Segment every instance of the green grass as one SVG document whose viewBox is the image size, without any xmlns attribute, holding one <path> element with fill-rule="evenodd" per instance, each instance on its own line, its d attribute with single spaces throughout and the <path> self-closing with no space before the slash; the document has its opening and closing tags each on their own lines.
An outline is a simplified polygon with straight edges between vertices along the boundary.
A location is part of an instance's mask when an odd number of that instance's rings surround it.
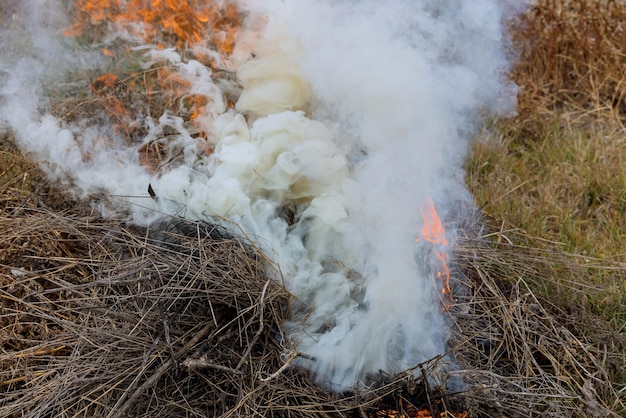
<svg viewBox="0 0 626 418">
<path fill-rule="evenodd" d="M 575 273 L 566 272 L 555 266 L 555 274 L 539 285 L 539 293 L 561 306 L 578 306 L 610 322 L 618 332 L 626 333 L 626 213 L 626 142 L 619 127 L 576 127 L 567 124 L 561 119 L 546 123 L 544 128 L 531 131 L 521 128 L 512 120 L 495 121 L 473 145 L 473 158 L 467 164 L 467 183 L 479 206 L 494 219 L 494 225 L 505 223 L 507 227 L 521 229 L 525 238 L 523 245 L 560 252 L 576 265 Z"/>
</svg>

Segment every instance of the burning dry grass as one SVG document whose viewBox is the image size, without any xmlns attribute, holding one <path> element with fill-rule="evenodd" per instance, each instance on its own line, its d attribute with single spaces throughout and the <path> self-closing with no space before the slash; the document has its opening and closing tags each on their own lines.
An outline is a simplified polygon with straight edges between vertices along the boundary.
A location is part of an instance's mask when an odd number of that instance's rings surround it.
<svg viewBox="0 0 626 418">
<path fill-rule="evenodd" d="M 549 277 L 555 265 L 562 271 L 578 267 L 559 255 L 511 245 L 520 238 L 511 231 L 488 235 L 479 232 L 459 241 L 452 270 L 459 302 L 447 309 L 453 334 L 449 354 L 460 366 L 441 379 L 449 381 L 448 389 L 428 386 L 438 361 L 449 361 L 448 357 L 417 366 L 415 370 L 393 377 L 380 376 L 369 390 L 342 395 L 326 392 L 314 384 L 304 371 L 289 367 L 291 357 L 298 354 L 282 332 L 290 295 L 264 273 L 272 266 L 251 244 L 214 225 L 175 220 L 147 229 L 127 226 L 121 221 L 100 218 L 80 203 L 64 200 L 41 181 L 23 182 L 24 173 L 38 174 L 32 165 L 12 151 L 2 151 L 2 159 L 15 162 L 14 177 L 5 174 L 0 196 L 0 331 L 2 335 L 0 350 L 0 416 L 173 416 L 343 416 L 348 417 L 425 416 L 425 406 L 437 416 L 528 416 L 539 413 L 549 416 L 604 416 L 625 411 L 610 382 L 610 370 L 619 367 L 620 357 L 613 355 L 625 343 L 608 329 L 577 312 L 563 312 L 535 296 L 526 283 Z"/>
<path fill-rule="evenodd" d="M 380 377 L 376 386 L 356 394 L 336 395 L 320 389 L 301 371 L 289 367 L 290 356 L 297 354 L 281 331 L 290 297 L 280 285 L 266 279 L 267 260 L 250 243 L 212 225 L 173 221 L 150 230 L 128 227 L 120 221 L 102 219 L 82 205 L 52 191 L 36 168 L 13 150 L 0 151 L 0 416 L 343 416 L 350 417 L 417 416 L 426 406 L 436 415 L 466 412 L 470 416 L 606 416 L 626 414 L 624 385 L 626 365 L 624 323 L 623 207 L 625 184 L 622 169 L 624 2 L 543 0 L 513 30 L 521 60 L 513 74 L 522 89 L 520 116 L 495 124 L 491 139 L 479 143 L 467 177 L 480 205 L 496 219 L 486 224 L 513 223 L 517 226 L 487 234 L 471 225 L 457 245 L 450 271 L 462 285 L 453 286 L 458 302 L 448 309 L 452 334 L 449 356 L 460 365 L 448 375 L 449 389 L 430 387 L 424 378 L 441 358 L 393 378 Z M 99 90 L 87 100 L 104 113 L 121 98 L 120 91 Z M 60 104 L 58 115 L 74 108 L 81 101 Z M 155 106 L 147 97 L 133 101 Z"/>
<path fill-rule="evenodd" d="M 95 26 L 112 24 L 129 30 L 133 35 L 146 41 L 155 42 L 164 45 L 172 43 L 183 49 L 209 38 L 220 51 L 233 52 L 236 32 L 239 28 L 238 10 L 234 4 L 227 1 L 214 3 L 192 0 L 102 0 L 96 1 L 76 0 L 75 5 L 77 10 L 76 23 L 64 31 L 65 36 L 82 36 Z M 107 55 L 112 54 L 111 50 L 105 50 Z"/>
</svg>

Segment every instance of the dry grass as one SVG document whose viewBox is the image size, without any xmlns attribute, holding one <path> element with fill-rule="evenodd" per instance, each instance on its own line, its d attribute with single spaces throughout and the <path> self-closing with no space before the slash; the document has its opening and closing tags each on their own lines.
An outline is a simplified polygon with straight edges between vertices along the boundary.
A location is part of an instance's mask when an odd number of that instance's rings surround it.
<svg viewBox="0 0 626 418">
<path fill-rule="evenodd" d="M 149 229 L 126 226 L 122 221 L 100 218 L 78 202 L 68 201 L 53 208 L 45 203 L 63 201 L 58 191 L 44 192 L 43 182 L 33 189 L 15 187 L 21 183 L 8 181 L 0 189 L 0 334 L 0 416 L 52 416 L 67 417 L 166 416 L 385 417 L 398 410 L 411 414 L 426 406 L 436 415 L 465 413 L 473 417 L 529 416 L 535 414 L 558 417 L 609 416 L 626 411 L 611 382 L 613 371 L 624 367 L 616 351 L 625 349 L 624 339 L 582 311 L 565 312 L 537 297 L 527 283 L 540 282 L 557 270 L 574 278 L 579 267 L 559 254 L 508 244 L 528 238 L 510 230 L 487 235 L 478 223 L 462 227 L 468 234 L 458 242 L 453 269 L 458 302 L 447 310 L 452 335 L 449 354 L 394 377 L 380 376 L 369 389 L 343 395 L 327 392 L 313 383 L 305 372 L 288 366 L 291 357 L 298 354 L 282 332 L 290 295 L 265 275 L 271 264 L 249 243 L 216 226 L 173 219 Z M 437 363 L 453 360 L 459 365 L 446 375 L 437 375 Z M 6 152 L 20 162 L 23 171 L 38 171 L 18 156 Z M 448 386 L 429 387 L 431 379 L 446 381 Z"/>
<path fill-rule="evenodd" d="M 503 220 L 544 241 L 539 245 L 577 255 L 578 264 L 626 262 L 626 233 L 624 218 L 626 211 L 626 177 L 623 170 L 626 154 L 623 138 L 624 108 L 623 104 L 626 57 L 625 45 L 626 3 L 619 1 L 586 0 L 582 1 L 558 0 L 540 0 L 534 9 L 513 25 L 514 45 L 519 53 L 519 60 L 511 75 L 520 86 L 520 114 L 513 119 L 495 121 L 474 145 L 474 155 L 468 166 L 467 182 L 479 205 L 494 218 Z M 576 288 L 586 287 L 585 291 L 574 295 L 567 293 L 578 304 L 613 321 L 620 330 L 626 325 L 626 289 L 622 271 L 598 269 L 580 277 Z"/>
<path fill-rule="evenodd" d="M 48 199 L 42 190 L 16 189 L 12 180 L 0 189 L 0 394 L 0 417 L 27 416 L 109 416 L 352 416 L 360 409 L 371 411 L 380 400 L 402 390 L 403 379 L 387 382 L 365 394 L 340 397 L 317 387 L 302 370 L 286 370 L 290 354 L 296 353 L 281 329 L 289 304 L 289 294 L 280 286 L 267 278 L 268 261 L 248 243 L 215 225 L 174 220 L 146 229 L 126 226 L 120 220 L 102 219 L 76 201 L 53 209 L 44 202 L 60 200 L 58 191 Z M 24 170 L 36 171 L 28 162 L 14 155 Z"/>
<path fill-rule="evenodd" d="M 572 254 L 571 261 L 581 266 L 581 274 L 573 279 L 557 276 L 541 284 L 542 295 L 549 295 L 561 304 L 577 305 L 613 323 L 617 330 L 623 330 L 626 323 L 626 270 L 611 268 L 592 268 L 599 265 L 623 265 L 626 261 L 626 229 L 624 219 L 626 204 L 626 180 L 621 163 L 626 156 L 626 146 L 614 130 L 607 133 L 560 129 L 556 127 L 551 131 L 547 131 L 544 138 L 524 140 L 519 136 L 501 134 L 489 141 L 476 144 L 473 162 L 469 167 L 468 181 L 477 201 L 485 211 L 525 231 L 528 237 L 535 237 L 532 244 L 548 250 Z M 531 245 L 527 238 L 524 245 Z"/>
<path fill-rule="evenodd" d="M 512 72 L 512 78 L 520 85 L 519 108 L 521 117 L 516 120 L 527 127 L 543 127 L 535 124 L 541 115 L 551 120 L 555 113 L 569 112 L 571 116 L 588 122 L 600 118 L 604 121 L 608 115 L 621 120 L 626 114 L 626 74 L 623 69 L 626 64 L 626 54 L 624 50 L 626 43 L 626 3 L 620 0 L 538 0 L 531 11 L 512 24 L 515 51 L 518 56 L 517 64 Z"/>
<path fill-rule="evenodd" d="M 454 317 L 459 344 L 453 349 L 462 356 L 461 364 L 470 364 L 473 368 L 460 372 L 470 381 L 484 385 L 486 390 L 473 392 L 469 397 L 481 405 L 499 406 L 506 416 L 607 416 L 626 413 L 626 407 L 613 385 L 614 379 L 626 377 L 623 372 L 625 364 L 622 352 L 626 347 L 626 339 L 590 313 L 579 309 L 565 310 L 538 296 L 532 289 L 557 274 L 562 278 L 575 276 L 580 272 L 578 266 L 560 252 L 522 246 L 514 242 L 532 242 L 533 238 L 526 236 L 518 230 L 501 230 L 495 233 L 460 239 L 457 248 L 457 262 L 462 269 L 456 273 L 471 291 L 466 299 L 461 298 L 461 309 Z M 475 416 L 483 416 L 483 410 Z"/>
<path fill-rule="evenodd" d="M 626 4 L 622 1 L 588 0 L 539 0 L 531 11 L 512 24 L 513 46 L 519 58 L 511 76 L 521 86 L 519 113 L 515 118 L 493 121 L 479 136 L 473 147 L 474 155 L 467 165 L 467 182 L 481 209 L 490 215 L 490 224 L 496 231 L 505 227 L 519 232 L 509 239 L 513 247 L 531 248 L 547 260 L 542 274 L 522 275 L 522 280 L 531 292 L 550 302 L 550 310 L 559 322 L 581 338 L 589 349 L 607 352 L 604 357 L 613 359 L 613 363 L 606 369 L 618 403 L 626 399 L 626 356 L 623 345 L 614 343 L 626 336 L 626 178 L 623 170 L 626 153 L 624 140 L 626 44 Z M 604 328 L 608 334 L 598 331 L 596 327 Z M 622 408 L 613 410 L 626 414 Z"/>
</svg>

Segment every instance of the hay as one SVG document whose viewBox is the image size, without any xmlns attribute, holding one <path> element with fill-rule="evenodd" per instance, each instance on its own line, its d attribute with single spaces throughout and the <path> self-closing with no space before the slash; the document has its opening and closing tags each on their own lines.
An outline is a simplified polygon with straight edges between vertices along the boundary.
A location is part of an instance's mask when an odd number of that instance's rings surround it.
<svg viewBox="0 0 626 418">
<path fill-rule="evenodd" d="M 626 94 L 624 68 L 626 57 L 623 52 L 626 36 L 623 25 L 626 20 L 626 2 L 611 0 L 537 0 L 528 12 L 511 22 L 511 31 L 514 53 L 517 59 L 510 75 L 520 88 L 517 122 L 528 129 L 537 129 L 534 125 L 552 121 L 556 115 L 565 116 L 573 123 L 583 125 L 612 120 L 623 125 L 626 108 Z"/>
</svg>

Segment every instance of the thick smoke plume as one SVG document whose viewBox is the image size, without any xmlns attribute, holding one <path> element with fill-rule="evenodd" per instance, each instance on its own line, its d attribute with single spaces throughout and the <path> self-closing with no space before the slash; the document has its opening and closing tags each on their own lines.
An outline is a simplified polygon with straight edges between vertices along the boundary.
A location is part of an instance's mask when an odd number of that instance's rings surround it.
<svg viewBox="0 0 626 418">
<path fill-rule="evenodd" d="M 291 1 L 239 1 L 243 23 L 233 54 L 219 59 L 221 68 L 234 74 L 229 81 L 217 80 L 211 69 L 174 51 L 140 43 L 119 27 L 112 27 L 111 38 L 128 39 L 143 55 L 143 68 L 165 62 L 189 82 L 190 93 L 210 98 L 197 122 L 208 132 L 207 139 L 199 139 L 181 117 L 169 112 L 139 121 L 147 133 L 130 144 L 110 133 L 110 127 L 87 121 L 68 123 L 51 115 L 48 109 L 56 91 L 81 85 L 80 73 L 106 68 L 107 58 L 60 34 L 70 24 L 63 12 L 72 6 L 58 0 L 13 1 L 13 12 L 3 15 L 0 92 L 0 118 L 13 132 L 22 148 L 40 160 L 46 171 L 80 196 L 101 195 L 110 203 L 101 210 L 127 213 L 132 222 L 145 225 L 170 214 L 199 220 L 221 217 L 239 225 L 279 265 L 282 281 L 294 296 L 292 322 L 286 325 L 301 356 L 298 364 L 311 370 L 320 382 L 340 391 L 354 387 L 380 371 L 396 373 L 445 352 L 446 326 L 438 299 L 441 285 L 428 271 L 433 244 L 417 238 L 423 222 L 419 208 L 431 198 L 444 220 L 451 205 L 472 200 L 464 186 L 462 165 L 468 150 L 468 139 L 482 112 L 510 112 L 514 101 L 514 89 L 505 82 L 506 61 L 503 23 L 512 10 L 499 0 Z M 180 155 L 173 163 L 153 174 L 139 160 L 138 149 L 156 139 Z M 234 109 L 227 105 L 224 92 L 237 95 Z M 447 228 L 448 241 L 454 240 L 454 227 Z M 149 185 L 159 199 L 149 198 Z"/>
</svg>

